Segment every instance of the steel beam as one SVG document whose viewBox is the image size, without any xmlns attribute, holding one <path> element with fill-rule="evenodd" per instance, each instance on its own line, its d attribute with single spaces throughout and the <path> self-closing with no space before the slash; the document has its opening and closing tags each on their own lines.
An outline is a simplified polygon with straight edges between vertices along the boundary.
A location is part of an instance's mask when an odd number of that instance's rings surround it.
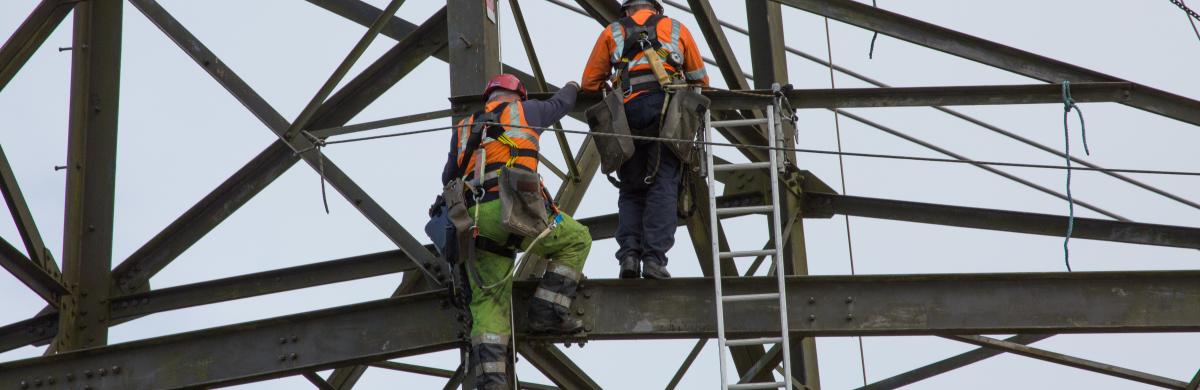
<svg viewBox="0 0 1200 390">
<path fill-rule="evenodd" d="M 380 31 L 391 19 L 395 13 L 404 2 L 404 0 L 391 0 L 384 12 L 379 15 L 364 34 L 318 91 L 284 133 L 283 138 L 290 139 L 307 128 L 318 108 L 322 106 L 327 98 L 334 90 L 378 35 Z"/>
<path fill-rule="evenodd" d="M 881 219 L 1051 236 L 1062 236 L 1066 231 L 1069 219 L 1065 216 L 925 203 L 873 198 L 815 193 L 807 193 L 805 201 L 806 211 L 809 217 L 829 217 L 835 214 Z M 1148 245 L 1200 249 L 1200 228 L 1117 221 L 1087 218 L 1075 218 L 1075 226 L 1072 234 L 1073 238 L 1087 239 Z"/>
<path fill-rule="evenodd" d="M 998 350 L 985 348 L 978 348 L 964 353 L 881 380 L 859 388 L 856 390 L 893 390 L 951 371 L 1004 353 Z M 1052 336 L 1048 334 L 1025 334 L 1008 337 L 1005 341 L 1020 344 L 1030 344 Z"/>
<path fill-rule="evenodd" d="M 525 359 L 559 387 L 566 389 L 602 389 L 583 369 L 579 367 L 555 346 L 547 343 L 518 343 L 517 350 Z"/>
<path fill-rule="evenodd" d="M 299 160 L 288 144 L 277 141 L 128 258 L 114 270 L 118 288 L 126 293 L 135 292 L 153 275 L 206 234 Z M 438 33 L 446 20 L 434 17 L 418 34 L 404 40 L 333 96 L 314 117 L 314 127 L 332 127 L 342 125 L 362 110 L 429 55 L 445 45 L 437 45 L 444 35 Z M 153 0 L 130 0 L 133 4 L 266 125 L 274 129 L 287 129 L 288 122 L 281 116 L 201 42 Z"/>
<path fill-rule="evenodd" d="M 943 336 L 944 338 L 993 349 L 1093 372 L 1169 389 L 1184 389 L 1189 383 L 1156 375 L 1124 368 L 1036 348 L 1017 343 L 982 336 L 968 335 L 961 335 L 957 336 Z"/>
<path fill-rule="evenodd" d="M 0 328 L 0 352 L 4 352 L 29 345 L 41 341 L 51 340 L 58 333 L 58 313 L 53 310 L 38 314 L 31 318 L 6 325 Z"/>
<path fill-rule="evenodd" d="M 8 83 L 25 64 L 32 55 L 44 42 L 48 37 L 63 21 L 78 1 L 66 0 L 42 0 L 25 20 L 0 48 L 0 92 L 4 89 Z"/>
<path fill-rule="evenodd" d="M 546 80 L 535 48 L 533 44 L 531 35 L 525 22 L 524 15 L 517 0 L 510 0 L 509 3 L 529 62 L 537 82 L 538 91 L 543 92 L 548 92 L 549 88 Z M 570 145 L 564 133 L 556 131 L 555 135 L 561 151 L 564 160 L 568 168 L 570 181 L 578 180 L 579 174 L 577 164 L 571 151 Z M 556 122 L 553 127 L 561 129 L 562 126 L 560 122 Z"/>
<path fill-rule="evenodd" d="M 748 32 L 752 63 L 752 72 L 757 76 L 754 81 L 754 88 L 769 90 L 773 83 L 788 84 L 787 64 L 785 48 L 784 27 L 781 8 L 779 4 L 766 0 L 746 0 L 746 9 Z M 720 19 L 713 22 L 720 24 Z"/>
<path fill-rule="evenodd" d="M 0 365 L 0 383 L 11 385 L 51 378 L 63 384 L 100 389 L 215 387 L 293 375 L 359 362 L 375 361 L 450 348 L 459 343 L 456 327 L 446 325 L 456 323 L 453 309 L 443 305 L 445 298 L 440 292 L 367 303 L 157 338 Z"/>
<path fill-rule="evenodd" d="M 0 239 L 0 265 L 50 305 L 57 307 L 61 296 L 69 293 L 68 289 L 60 283 L 57 279 L 40 267 L 5 240 Z"/>
<path fill-rule="evenodd" d="M 1011 47 L 850 0 L 771 0 L 776 2 L 920 45 L 1036 79 L 1052 83 L 1060 83 L 1065 80 L 1075 83 L 1082 82 L 1127 82 L 1119 78 Z M 1195 125 L 1200 125 L 1200 102 L 1192 99 L 1139 84 L 1134 84 L 1135 94 L 1123 104 Z"/>
<path fill-rule="evenodd" d="M 399 250 L 389 251 L 274 270 L 160 289 L 112 298 L 110 305 L 113 319 L 127 319 L 155 313 L 306 288 L 401 272 L 415 271 L 413 262 Z"/>
<path fill-rule="evenodd" d="M 810 336 L 887 335 L 943 335 L 1044 332 L 1067 333 L 1200 332 L 1200 271 L 1081 273 L 830 276 L 788 277 L 788 299 L 799 304 L 789 307 L 791 331 Z M 0 384 L 53 376 L 61 381 L 68 372 L 81 381 L 86 370 L 119 365 L 121 374 L 89 379 L 94 388 L 167 388 L 232 384 L 457 347 L 458 343 L 456 309 L 443 306 L 444 296 L 437 292 L 365 303 L 45 357 L 0 364 Z M 573 308 L 583 312 L 589 340 L 672 339 L 715 337 L 712 279 L 681 278 L 665 281 L 623 280 L 589 280 Z M 773 311 L 763 307 L 734 307 L 730 307 L 728 330 L 733 337 L 763 336 L 778 332 Z M 773 277 L 726 280 L 729 291 L 739 294 L 775 291 Z M 517 282 L 515 288 L 516 311 L 525 310 L 537 283 Z M 527 335 L 522 317 L 517 319 L 517 335 L 532 341 L 583 341 L 576 338 L 549 338 Z"/>
<path fill-rule="evenodd" d="M 57 284 L 61 284 L 61 273 L 50 250 L 45 245 L 35 221 L 20 188 L 18 181 L 4 152 L 0 146 L 0 193 L 3 197 L 13 218 L 29 257 L 37 267 Z M 50 305 L 57 307 L 59 303 L 57 299 L 53 299 Z M 50 289 L 56 289 L 53 285 Z M 65 293 L 65 290 L 58 293 Z"/>
<path fill-rule="evenodd" d="M 711 52 L 729 89 L 742 90 L 747 90 L 751 89 L 743 70 L 731 48 L 726 37 L 708 0 L 688 0 L 697 22 L 700 30 L 708 43 Z M 754 106 L 747 105 L 740 108 L 749 108 Z M 770 103 L 766 103 L 759 106 L 764 106 Z"/>
<path fill-rule="evenodd" d="M 619 4 L 614 0 L 576 0 L 576 2 L 585 12 L 602 25 L 607 25 L 616 21 L 625 15 L 620 10 Z"/>
<path fill-rule="evenodd" d="M 306 372 L 301 375 L 315 386 L 318 390 L 335 390 L 326 380 L 315 373 L 311 372 Z"/>
<path fill-rule="evenodd" d="M 820 89 L 796 89 L 786 93 L 792 107 L 797 109 L 907 107 L 974 105 L 1049 104 L 1062 102 L 1061 86 L 1042 84 L 1022 85 L 991 85 L 969 86 L 857 88 Z M 1072 96 L 1078 102 L 1117 102 L 1128 101 L 1139 93 L 1132 83 L 1125 82 L 1085 82 L 1072 85 Z M 709 90 L 702 93 L 711 100 L 710 108 L 717 111 L 763 107 L 774 101 L 770 90 L 735 91 Z M 468 112 L 477 109 L 483 100 L 477 95 L 451 97 L 456 112 Z M 576 111 L 580 111 L 592 104 L 598 103 L 601 98 L 600 94 L 581 94 L 577 102 Z M 531 99 L 548 98 L 548 94 L 530 94 Z"/>
<path fill-rule="evenodd" d="M 73 46 L 81 49 L 72 51 L 71 97 L 68 141 L 64 244 L 63 282 L 72 291 L 62 299 L 56 348 L 61 352 L 107 344 L 108 317 L 107 300 L 109 295 L 113 226 L 121 54 L 122 0 L 97 0 L 77 5 L 75 9 Z"/>
<path fill-rule="evenodd" d="M 387 361 L 369 363 L 370 366 L 398 371 L 445 378 L 453 378 L 457 371 L 440 369 L 403 363 Z M 559 389 L 558 387 L 526 382 L 520 382 L 520 388 L 530 390 L 555 390 Z"/>
</svg>

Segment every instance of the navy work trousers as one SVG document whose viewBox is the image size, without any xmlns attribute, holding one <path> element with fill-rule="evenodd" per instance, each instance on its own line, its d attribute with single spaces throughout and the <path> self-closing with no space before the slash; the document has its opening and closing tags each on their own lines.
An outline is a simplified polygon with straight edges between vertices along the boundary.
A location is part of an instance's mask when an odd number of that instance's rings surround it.
<svg viewBox="0 0 1200 390">
<path fill-rule="evenodd" d="M 674 236 L 677 226 L 677 201 L 681 176 L 681 163 L 664 143 L 651 141 L 635 141 L 635 154 L 617 170 L 617 175 L 620 182 L 618 205 L 618 227 L 615 237 L 619 247 L 615 257 L 619 260 L 631 256 L 646 261 L 654 261 L 666 266 L 667 260 L 666 252 L 674 245 Z M 659 136 L 660 119 L 665 96 L 662 91 L 648 91 L 626 103 L 625 108 L 628 124 L 635 135 Z"/>
</svg>

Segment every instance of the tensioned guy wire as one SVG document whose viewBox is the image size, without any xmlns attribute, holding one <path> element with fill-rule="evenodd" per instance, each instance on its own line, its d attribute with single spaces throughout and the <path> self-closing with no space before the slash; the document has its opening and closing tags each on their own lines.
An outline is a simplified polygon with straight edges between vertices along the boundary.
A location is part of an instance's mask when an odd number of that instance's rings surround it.
<svg viewBox="0 0 1200 390">
<path fill-rule="evenodd" d="M 829 18 L 825 17 L 824 23 L 827 47 L 827 56 L 829 64 L 830 88 L 836 90 L 836 84 Z M 851 275 L 856 275 L 855 261 L 849 215 L 843 215 L 844 219 L 847 246 Z M 864 387 L 868 385 L 867 374 L 865 363 L 865 350 L 862 336 L 857 337 L 859 351 L 861 374 Z M 832 110 L 834 121 L 838 153 L 843 152 L 842 137 L 840 126 L 840 116 L 838 110 Z M 842 194 L 849 195 L 846 186 L 846 178 L 843 154 L 838 154 L 839 170 Z M 873 54 L 874 42 L 874 36 L 870 47 Z"/>
<path fill-rule="evenodd" d="M 788 151 L 800 153 L 828 155 L 841 155 L 853 157 L 963 164 L 973 164 L 1009 167 L 1119 173 L 1127 173 L 1200 177 L 1200 172 L 1159 170 L 1098 168 L 1024 163 L 972 160 L 961 160 L 942 158 L 851 152 L 843 152 L 814 149 L 784 147 L 780 146 L 775 147 L 707 141 L 685 140 L 647 136 L 600 133 L 583 130 L 559 129 L 548 127 L 526 126 L 494 123 L 494 125 L 549 131 L 562 132 L 568 134 L 629 138 L 635 140 L 689 144 L 700 146 L 705 145 L 775 151 Z M 379 135 L 339 140 L 322 140 L 312 147 L 299 150 L 294 154 L 302 154 L 320 146 L 358 142 L 435 132 L 460 128 L 466 125 L 454 125 Z"/>
</svg>

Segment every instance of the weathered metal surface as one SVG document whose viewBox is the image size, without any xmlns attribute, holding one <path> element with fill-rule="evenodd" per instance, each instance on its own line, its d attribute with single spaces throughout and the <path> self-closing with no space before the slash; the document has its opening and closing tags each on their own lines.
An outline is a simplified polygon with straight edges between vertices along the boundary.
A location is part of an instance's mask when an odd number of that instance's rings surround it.
<svg viewBox="0 0 1200 390">
<path fill-rule="evenodd" d="M 454 377 L 457 371 L 440 369 L 403 363 L 387 361 L 382 361 L 369 364 L 370 366 L 398 371 L 413 373 L 450 379 Z M 556 390 L 560 388 L 556 387 L 521 381 L 519 385 L 521 389 L 536 390 Z"/>
<path fill-rule="evenodd" d="M 558 386 L 564 389 L 602 389 L 599 385 L 580 367 L 573 362 L 555 345 L 543 343 L 519 343 L 517 349 L 521 356 Z"/>
<path fill-rule="evenodd" d="M 971 60 L 1051 83 L 1060 83 L 1064 80 L 1072 81 L 1072 91 L 1076 82 L 1125 82 L 1119 78 L 959 32 L 885 10 L 849 0 L 771 0 L 793 7 L 837 20 Z M 1135 83 L 1133 96 L 1123 104 L 1200 126 L 1200 102 L 1181 96 Z"/>
<path fill-rule="evenodd" d="M 62 297 L 56 348 L 61 352 L 107 344 L 109 322 L 107 302 L 109 293 L 112 247 L 118 123 L 123 2 L 119 0 L 96 0 L 76 5 L 74 12 L 74 29 L 73 46 L 86 49 L 72 51 L 72 73 L 67 158 L 63 267 L 63 282 L 70 290 L 70 294 Z"/>
<path fill-rule="evenodd" d="M 189 387 L 212 387 L 299 374 L 309 370 L 331 368 L 349 363 L 373 361 L 449 348 L 459 342 L 455 321 L 453 309 L 443 306 L 444 296 L 438 293 L 428 293 L 234 325 L 10 363 L 0 365 L 0 382 L 9 387 L 24 381 L 52 378 L 64 385 L 102 389 L 165 389 Z"/>
<path fill-rule="evenodd" d="M 25 247 L 29 258 L 38 269 L 53 281 L 53 285 L 48 284 L 44 287 L 59 294 L 67 293 L 61 285 L 61 272 L 49 248 L 45 245 L 28 205 L 20 188 L 19 183 L 4 152 L 0 146 L 0 192 L 6 203 Z M 59 303 L 57 297 L 51 298 L 42 291 L 38 291 L 39 295 L 50 302 L 51 306 L 57 307 Z"/>
<path fill-rule="evenodd" d="M 50 305 L 58 307 L 60 296 L 68 293 L 67 289 L 53 276 L 37 265 L 33 261 L 26 257 L 16 248 L 0 237 L 0 267 L 5 269 Z"/>
<path fill-rule="evenodd" d="M 814 193 L 807 193 L 805 201 L 806 210 L 810 217 L 828 217 L 838 214 L 862 217 L 1021 233 L 1051 236 L 1063 236 L 1067 230 L 1068 218 L 1064 216 L 1023 212 L 873 198 Z M 1173 247 L 1200 249 L 1200 228 L 1117 221 L 1076 217 L 1073 238 Z"/>
<path fill-rule="evenodd" d="M 836 108 L 909 107 L 972 105 L 1058 104 L 1062 102 L 1062 86 L 1046 84 L 1025 84 L 1021 85 L 985 85 L 963 86 L 865 88 L 813 89 L 795 89 L 785 94 L 794 109 Z M 1123 102 L 1131 100 L 1141 92 L 1130 82 L 1081 82 L 1071 84 L 1072 97 L 1078 102 Z M 716 90 L 707 90 L 702 93 L 711 100 L 710 108 L 716 111 L 760 107 L 771 104 L 773 97 L 771 90 L 734 91 Z M 462 95 L 450 98 L 458 111 L 470 111 L 482 103 L 481 96 Z M 575 110 L 579 111 L 600 101 L 600 94 L 580 94 Z M 545 98 L 549 95 L 533 93 L 530 98 Z"/>
<path fill-rule="evenodd" d="M 984 347 L 1003 351 L 1040 360 L 1125 379 L 1164 388 L 1183 390 L 1189 383 L 1160 376 L 1071 356 L 1027 346 L 1022 344 L 982 336 L 966 335 L 958 336 L 944 336 L 945 338 Z"/>
<path fill-rule="evenodd" d="M 16 322 L 0 327 L 0 353 L 22 347 L 41 341 L 49 340 L 57 335 L 58 317 L 58 312 L 48 311 L 45 313 L 41 313 L 29 319 Z"/>
<path fill-rule="evenodd" d="M 746 0 L 746 11 L 749 42 L 752 64 L 752 73 L 757 76 L 754 80 L 754 87 L 758 89 L 769 90 L 773 83 L 788 84 L 787 63 L 785 48 L 784 27 L 781 8 L 779 4 L 766 0 Z M 721 20 L 715 18 L 714 23 L 722 24 Z"/>
<path fill-rule="evenodd" d="M 0 48 L 0 90 L 4 89 L 8 82 L 15 76 L 37 49 L 41 47 L 50 34 L 60 25 L 78 1 L 66 0 L 42 0 L 16 30 L 10 36 Z"/>
<path fill-rule="evenodd" d="M 789 277 L 788 284 L 791 330 L 806 336 L 991 334 L 1000 333 L 1200 332 L 1200 271 L 1165 272 L 1139 272 L 837 276 Z M 438 292 L 378 301 L 34 359 L 0 364 L 0 383 L 15 383 L 32 378 L 73 374 L 80 380 L 84 371 L 116 365 L 122 367 L 122 375 L 92 379 L 94 388 L 166 388 L 237 383 L 453 347 L 458 340 L 455 310 L 443 306 L 444 297 Z M 591 280 L 585 283 L 574 309 L 583 309 L 589 340 L 664 339 L 712 337 L 715 333 L 710 279 L 679 278 L 667 281 L 621 280 Z M 733 337 L 760 337 L 778 331 L 771 307 L 729 305 L 728 328 Z M 775 289 L 772 278 L 725 281 L 732 294 L 759 293 Z M 517 282 L 515 312 L 523 312 L 536 282 Z M 517 316 L 517 334 L 528 341 L 552 340 L 525 334 L 524 318 Z"/>
<path fill-rule="evenodd" d="M 960 368 L 1004 353 L 998 350 L 985 348 L 979 348 L 938 361 L 867 385 L 856 390 L 892 390 Z M 1030 344 L 1052 336 L 1048 334 L 1023 334 L 1007 338 L 1005 341 L 1021 344 Z"/>
</svg>

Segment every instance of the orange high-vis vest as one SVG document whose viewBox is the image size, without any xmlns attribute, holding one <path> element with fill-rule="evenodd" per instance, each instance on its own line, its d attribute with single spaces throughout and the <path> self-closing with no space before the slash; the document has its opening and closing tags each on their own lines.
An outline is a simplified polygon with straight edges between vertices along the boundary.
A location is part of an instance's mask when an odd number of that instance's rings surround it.
<svg viewBox="0 0 1200 390">
<path fill-rule="evenodd" d="M 606 27 L 599 37 L 587 62 L 581 81 L 581 91 L 592 92 L 600 90 L 613 73 L 613 69 L 619 65 L 623 54 L 630 59 L 628 66 L 628 72 L 639 72 L 651 70 L 649 62 L 642 53 L 623 53 L 631 48 L 625 47 L 626 31 L 619 20 Z M 654 29 L 662 48 L 671 53 L 677 53 L 683 60 L 682 71 L 664 60 L 664 66 L 670 73 L 680 72 L 689 83 L 708 87 L 709 80 L 701 54 L 697 45 L 687 28 L 677 21 L 668 17 L 661 17 Z M 642 10 L 629 17 L 634 22 L 640 25 L 645 24 L 655 13 L 649 10 Z"/>
<path fill-rule="evenodd" d="M 499 115 L 499 122 L 505 131 L 497 138 L 484 138 L 478 149 L 471 151 L 466 150 L 476 116 L 474 115 L 459 122 L 458 135 L 458 153 L 457 162 L 461 166 L 467 157 L 464 179 L 473 188 L 485 188 L 489 191 L 498 191 L 497 181 L 501 168 L 508 166 L 516 166 L 536 172 L 538 165 L 538 157 L 540 134 L 534 129 L 519 126 L 528 126 L 524 113 L 524 108 L 522 102 L 513 102 L 508 104 Z M 476 166 L 479 153 L 484 153 L 484 176 L 482 180 L 476 178 Z M 490 102 L 485 105 L 484 111 L 492 111 L 498 108 L 503 102 Z"/>
</svg>

